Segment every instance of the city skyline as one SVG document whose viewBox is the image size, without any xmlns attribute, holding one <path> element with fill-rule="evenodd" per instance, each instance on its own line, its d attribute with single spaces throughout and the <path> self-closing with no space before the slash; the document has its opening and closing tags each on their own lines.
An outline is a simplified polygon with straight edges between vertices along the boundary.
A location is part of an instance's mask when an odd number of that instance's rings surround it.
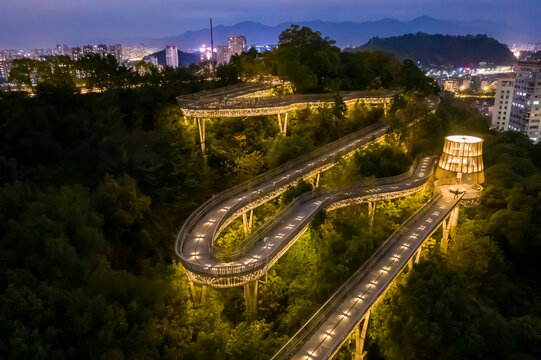
<svg viewBox="0 0 541 360">
<path fill-rule="evenodd" d="M 541 15 L 541 2 L 537 0 L 520 0 L 510 3 L 503 1 L 457 1 L 445 0 L 436 4 L 426 0 L 404 1 L 392 0 L 383 4 L 372 0 L 359 2 L 344 0 L 332 4 L 318 0 L 310 2 L 310 6 L 303 0 L 294 3 L 282 1 L 254 5 L 244 0 L 235 0 L 224 3 L 213 1 L 198 2 L 165 0 L 151 4 L 138 0 L 122 0 L 114 2 L 96 1 L 84 1 L 76 3 L 60 0 L 46 3 L 35 0 L 20 1 L 8 0 L 3 5 L 3 10 L 11 15 L 0 23 L 0 48 L 35 48 L 52 46 L 57 43 L 66 43 L 70 44 L 101 41 L 117 42 L 127 38 L 155 38 L 178 35 L 190 30 L 196 30 L 207 27 L 209 16 L 214 17 L 216 25 L 231 25 L 244 21 L 254 21 L 269 25 L 275 25 L 283 22 L 316 20 L 337 22 L 346 21 L 361 22 L 391 18 L 404 21 L 423 16 L 466 21 L 477 20 L 487 20 L 497 22 L 509 29 L 508 33 L 519 41 L 535 40 L 527 37 L 536 35 L 536 26 Z"/>
</svg>

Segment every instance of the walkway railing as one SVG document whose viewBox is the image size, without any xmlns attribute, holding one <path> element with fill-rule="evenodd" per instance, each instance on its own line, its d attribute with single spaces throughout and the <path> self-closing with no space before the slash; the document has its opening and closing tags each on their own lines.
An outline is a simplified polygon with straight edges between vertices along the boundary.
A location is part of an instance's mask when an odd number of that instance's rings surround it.
<svg viewBox="0 0 541 360">
<path fill-rule="evenodd" d="M 383 243 L 357 271 L 345 281 L 309 320 L 304 325 L 298 332 L 293 335 L 290 339 L 272 358 L 272 360 L 285 360 L 291 358 L 321 325 L 327 320 L 329 316 L 343 301 L 359 283 L 373 268 L 381 258 L 398 240 L 410 227 L 413 223 L 420 219 L 441 196 L 439 194 L 429 200 L 418 210 L 412 215 Z"/>
<path fill-rule="evenodd" d="M 330 152 L 331 154 L 335 148 L 341 155 L 353 151 L 359 144 L 350 145 L 344 152 L 339 150 L 355 139 L 388 127 L 381 123 L 376 123 L 357 131 L 347 135 L 310 153 L 288 162 L 278 167 L 253 178 L 250 180 L 224 191 L 219 194 L 212 197 L 195 210 L 186 220 L 180 230 L 177 236 L 175 247 L 176 254 L 180 257 L 185 267 L 192 271 L 199 272 L 194 268 L 194 264 L 189 263 L 182 253 L 182 248 L 184 241 L 190 234 L 192 227 L 207 214 L 209 210 L 215 207 L 220 203 L 233 196 L 252 189 L 256 186 L 276 178 L 285 173 L 297 168 L 301 165 L 315 160 Z M 242 203 L 245 205 L 251 203 L 262 195 L 258 193 L 256 196 L 252 194 L 246 197 Z M 289 183 L 294 179 L 286 178 L 275 182 L 273 187 L 278 188 Z M 297 178 L 316 169 L 315 167 L 299 173 Z M 201 265 L 196 268 L 205 269 Z M 232 209 L 228 209 L 229 214 Z"/>
<path fill-rule="evenodd" d="M 318 189 L 295 198 L 287 207 L 258 229 L 251 234 L 243 241 L 239 245 L 229 248 L 217 246 L 215 241 L 213 241 L 210 251 L 217 258 L 222 261 L 235 259 L 245 255 L 249 250 L 253 248 L 254 244 L 264 238 L 274 225 L 286 219 L 305 202 L 320 197 L 327 195 L 333 196 L 325 204 L 336 201 L 336 197 L 352 197 L 352 193 L 360 192 L 370 187 L 386 185 L 401 182 L 412 177 L 418 165 L 418 159 L 417 157 L 410 167 L 407 172 L 396 176 L 378 179 L 375 179 L 375 182 L 371 181 L 362 180 L 356 183 L 353 187 L 349 186 L 343 189 L 325 190 Z M 319 207 L 324 208 L 323 203 Z"/>
</svg>

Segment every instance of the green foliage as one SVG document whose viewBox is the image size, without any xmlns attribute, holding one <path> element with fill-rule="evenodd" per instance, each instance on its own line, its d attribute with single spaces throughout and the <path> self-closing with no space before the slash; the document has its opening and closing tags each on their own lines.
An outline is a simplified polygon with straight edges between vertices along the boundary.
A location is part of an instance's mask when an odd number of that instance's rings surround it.
<svg viewBox="0 0 541 360">
<path fill-rule="evenodd" d="M 383 144 L 376 144 L 364 150 L 356 153 L 353 158 L 354 175 L 365 177 L 375 176 L 376 178 L 398 175 L 407 171 L 413 160 L 400 149 L 394 146 Z"/>
<path fill-rule="evenodd" d="M 292 202 L 293 200 L 303 194 L 312 190 L 312 186 L 309 182 L 303 181 L 301 181 L 295 185 L 290 187 L 285 191 L 281 197 L 280 201 L 282 206 L 285 206 Z"/>
<path fill-rule="evenodd" d="M 392 287 L 392 296 L 388 295 L 377 306 L 371 319 L 372 323 L 371 338 L 377 341 L 379 347 L 386 359 L 457 359 L 463 358 L 476 359 L 489 358 L 507 359 L 513 344 L 502 318 L 492 311 L 476 304 L 468 295 L 465 287 L 453 270 L 436 258 L 422 262 L 399 283 Z"/>
<path fill-rule="evenodd" d="M 263 321 L 255 321 L 250 323 L 243 322 L 233 329 L 226 346 L 226 354 L 232 359 L 244 359 L 248 360 L 255 359 L 268 359 L 273 353 L 278 344 L 283 340 L 279 338 L 271 332 L 271 327 Z"/>
<path fill-rule="evenodd" d="M 274 55 L 277 65 L 277 71 L 279 76 L 292 82 L 298 92 L 318 92 L 326 90 L 338 90 L 340 83 L 338 76 L 339 49 L 333 45 L 334 41 L 321 37 L 321 33 L 312 31 L 310 28 L 304 27 L 301 28 L 297 25 L 293 25 L 280 34 L 278 46 Z"/>
<path fill-rule="evenodd" d="M 13 60 L 12 64 L 12 68 L 9 75 L 9 81 L 24 85 L 28 87 L 33 91 L 34 86 L 32 81 L 36 74 L 39 63 L 39 61 L 27 58 L 17 59 Z"/>
</svg>

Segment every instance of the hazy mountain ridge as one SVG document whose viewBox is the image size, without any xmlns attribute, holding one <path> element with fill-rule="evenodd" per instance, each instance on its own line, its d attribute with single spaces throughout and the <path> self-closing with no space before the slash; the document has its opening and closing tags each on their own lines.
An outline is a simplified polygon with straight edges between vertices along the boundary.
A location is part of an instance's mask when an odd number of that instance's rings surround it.
<svg viewBox="0 0 541 360">
<path fill-rule="evenodd" d="M 337 46 L 343 47 L 348 46 L 359 46 L 365 43 L 372 37 L 388 37 L 420 32 L 431 34 L 445 34 L 456 35 L 477 34 L 484 33 L 499 39 L 498 24 L 494 22 L 480 20 L 469 21 L 445 20 L 422 16 L 409 21 L 401 21 L 394 19 L 384 19 L 375 21 L 353 22 L 306 21 L 298 22 L 285 22 L 275 26 L 269 26 L 256 22 L 243 22 L 230 26 L 219 25 L 214 27 L 214 45 L 226 44 L 228 35 L 242 34 L 246 36 L 249 45 L 257 45 L 276 44 L 280 33 L 293 23 L 303 26 L 307 26 L 336 41 Z M 207 29 L 191 30 L 177 36 L 173 36 L 156 39 L 142 39 L 146 46 L 158 48 L 163 48 L 167 44 L 175 44 L 182 50 L 198 49 L 202 44 L 210 45 L 210 31 Z M 136 43 L 135 38 L 131 42 Z"/>
<path fill-rule="evenodd" d="M 392 53 L 401 58 L 408 58 L 426 64 L 464 66 L 474 66 L 481 62 L 488 62 L 500 65 L 510 65 L 514 63 L 515 58 L 506 45 L 503 44 L 492 38 L 482 35 L 455 36 L 445 35 L 431 35 L 423 33 L 419 33 L 385 38 L 374 37 L 365 44 L 354 51 L 365 51 L 380 50 Z"/>
</svg>

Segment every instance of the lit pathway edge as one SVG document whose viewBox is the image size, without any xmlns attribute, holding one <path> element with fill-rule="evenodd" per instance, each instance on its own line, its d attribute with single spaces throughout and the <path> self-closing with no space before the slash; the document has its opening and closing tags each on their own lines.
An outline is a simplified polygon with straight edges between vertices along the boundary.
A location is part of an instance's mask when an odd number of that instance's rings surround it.
<svg viewBox="0 0 541 360">
<path fill-rule="evenodd" d="M 216 267 L 231 266 L 244 264 L 225 264 L 215 259 L 212 253 L 212 243 L 221 230 L 230 222 L 247 210 L 254 208 L 284 192 L 287 188 L 303 179 L 308 179 L 333 166 L 340 158 L 349 156 L 367 144 L 383 140 L 389 126 L 380 123 L 376 123 L 340 139 L 298 159 L 294 160 L 238 186 L 227 190 L 211 198 L 192 213 L 184 223 L 177 237 L 175 250 L 186 269 L 194 273 L 216 275 Z M 211 284 L 208 281 L 200 281 L 193 279 L 198 282 Z M 235 287 L 241 284 L 230 284 Z"/>
<path fill-rule="evenodd" d="M 435 232 L 441 223 L 460 202 L 462 196 L 455 198 L 447 191 L 443 191 L 430 200 L 385 241 L 383 245 L 371 256 L 369 260 L 346 281 L 291 339 L 286 343 L 272 359 L 276 360 L 289 359 L 329 359 L 338 351 L 343 343 L 396 277 L 421 248 L 423 242 Z"/>
</svg>

